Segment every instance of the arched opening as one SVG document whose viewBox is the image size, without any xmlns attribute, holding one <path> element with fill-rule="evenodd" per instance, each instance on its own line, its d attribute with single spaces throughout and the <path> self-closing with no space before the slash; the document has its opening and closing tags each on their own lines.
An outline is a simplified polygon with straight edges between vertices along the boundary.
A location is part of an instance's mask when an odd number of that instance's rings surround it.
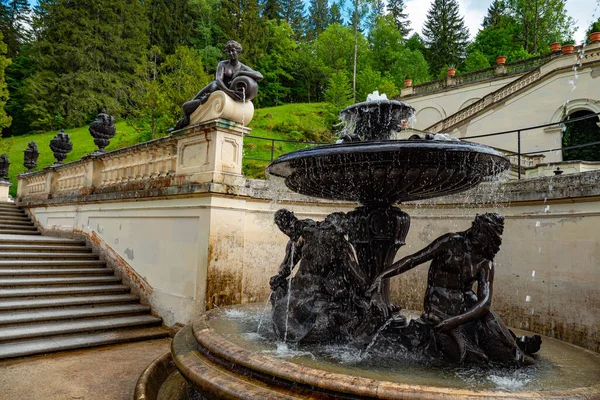
<svg viewBox="0 0 600 400">
<path fill-rule="evenodd" d="M 600 129 L 598 116 L 567 124 L 563 133 L 562 142 L 563 148 L 571 146 L 581 145 L 600 141 Z M 600 145 L 595 145 L 587 147 L 568 150 L 563 150 L 563 160 L 596 161 L 600 161 Z M 572 119 L 587 116 L 595 113 L 588 110 L 582 110 L 571 113 L 564 121 Z"/>
</svg>

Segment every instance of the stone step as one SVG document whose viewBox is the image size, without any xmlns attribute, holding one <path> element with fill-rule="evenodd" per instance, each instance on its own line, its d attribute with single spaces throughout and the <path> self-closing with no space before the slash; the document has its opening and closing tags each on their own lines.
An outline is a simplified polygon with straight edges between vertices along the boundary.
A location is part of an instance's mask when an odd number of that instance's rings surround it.
<svg viewBox="0 0 600 400">
<path fill-rule="evenodd" d="M 109 284 L 121 283 L 121 279 L 115 276 L 85 276 L 83 277 L 46 277 L 24 278 L 20 277 L 10 278 L 0 278 L 0 288 L 33 287 L 47 286 L 66 285 L 86 285 Z"/>
<path fill-rule="evenodd" d="M 5 229 L 24 231 L 36 231 L 38 228 L 32 225 L 16 225 L 8 223 L 4 223 L 0 221 L 0 230 L 7 230 Z"/>
<path fill-rule="evenodd" d="M 113 285 L 88 285 L 90 286 L 82 285 L 76 286 L 72 285 L 66 286 L 51 286 L 32 288 L 6 288 L 0 289 L 0 299 L 9 299 L 22 297 L 51 296 L 78 295 L 103 294 L 118 293 L 127 293 L 130 289 L 127 285 L 115 284 Z"/>
<path fill-rule="evenodd" d="M 29 260 L 33 261 L 37 259 L 52 260 L 98 260 L 98 255 L 91 253 L 65 253 L 51 252 L 47 253 L 37 252 L 0 252 L 0 260 Z"/>
<path fill-rule="evenodd" d="M 24 215 L 20 216 L 21 215 L 17 215 L 11 216 L 13 215 L 9 216 L 2 216 L 0 217 L 0 221 L 8 222 L 13 221 L 19 221 L 32 222 L 30 218 L 29 217 Z"/>
<path fill-rule="evenodd" d="M 102 268 L 50 268 L 46 269 L 32 268 L 4 269 L 0 269 L 0 278 L 13 277 L 43 276 L 53 276 L 60 275 L 75 276 L 82 275 L 86 276 L 93 275 L 114 275 L 114 270 L 104 267 Z"/>
<path fill-rule="evenodd" d="M 4 343 L 16 340 L 20 340 L 58 335 L 64 335 L 74 333 L 102 331 L 130 327 L 154 326 L 161 325 L 162 319 L 148 315 L 140 315 L 138 316 L 126 316 L 108 317 L 67 321 L 60 321 L 50 322 L 43 324 L 24 324 L 12 325 L 0 327 L 0 343 Z"/>
<path fill-rule="evenodd" d="M 4 300 L 0 299 L 0 312 L 19 310 L 58 307 L 63 307 L 83 305 L 116 304 L 125 304 L 139 301 L 139 297 L 132 294 L 110 294 L 106 295 L 69 296 L 49 298 L 24 298 Z"/>
<path fill-rule="evenodd" d="M 22 219 L 8 220 L 3 218 L 1 219 L 0 220 L 0 224 L 8 226 L 29 226 L 33 227 L 34 225 L 32 221 L 28 219 Z"/>
<path fill-rule="evenodd" d="M 0 220 L 1 220 L 5 217 L 25 217 L 29 218 L 26 213 L 25 213 L 21 210 L 0 210 Z"/>
<path fill-rule="evenodd" d="M 12 229 L 0 229 L 0 235 L 4 234 L 11 235 L 41 235 L 41 232 L 37 231 L 27 231 Z"/>
<path fill-rule="evenodd" d="M 22 244 L 2 244 L 0 241 L 0 253 L 9 252 L 27 252 L 31 253 L 38 252 L 42 253 L 46 252 L 71 253 L 92 253 L 92 248 L 84 245 L 78 246 L 52 245 L 44 245 L 30 244 L 26 245 Z"/>
<path fill-rule="evenodd" d="M 12 358 L 61 351 L 77 349 L 135 341 L 155 339 L 168 337 L 168 333 L 165 329 L 158 327 L 149 327 L 145 328 L 131 328 L 91 333 L 83 333 L 60 336 L 51 336 L 43 338 L 0 344 L 0 359 Z"/>
<path fill-rule="evenodd" d="M 67 320 L 71 320 L 83 318 L 131 315 L 136 315 L 148 313 L 151 307 L 138 304 L 126 304 L 124 305 L 77 306 L 72 307 L 35 309 L 31 310 L 23 310 L 6 313 L 0 313 L 0 326 L 12 324 L 31 323 L 38 323 L 50 321 Z"/>
<path fill-rule="evenodd" d="M 32 245 L 36 246 L 40 245 L 59 246 L 85 246 L 86 242 L 82 240 L 76 240 L 64 238 L 57 238 L 45 236 L 35 237 L 25 237 L 18 235 L 12 235 L 10 236 L 6 236 L 0 237 L 0 244 L 9 245 Z"/>
<path fill-rule="evenodd" d="M 0 269 L 5 268 L 53 268 L 67 268 L 71 267 L 80 268 L 105 266 L 105 262 L 101 260 L 0 260 Z"/>
</svg>

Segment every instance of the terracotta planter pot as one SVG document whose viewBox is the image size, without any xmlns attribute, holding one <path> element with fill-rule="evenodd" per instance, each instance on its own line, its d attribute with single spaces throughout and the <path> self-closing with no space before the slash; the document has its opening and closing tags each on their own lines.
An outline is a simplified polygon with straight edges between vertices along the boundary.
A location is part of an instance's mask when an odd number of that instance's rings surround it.
<svg viewBox="0 0 600 400">
<path fill-rule="evenodd" d="M 455 76 L 456 72 L 456 69 L 454 68 L 451 68 L 447 69 L 447 76 L 451 77 Z"/>
<path fill-rule="evenodd" d="M 562 54 L 572 54 L 574 50 L 574 45 L 570 44 L 565 44 L 567 45 L 563 45 L 561 51 L 562 49 Z"/>
<path fill-rule="evenodd" d="M 594 32 L 589 35 L 590 42 L 594 43 L 595 42 L 600 42 L 600 32 Z"/>
<path fill-rule="evenodd" d="M 557 52 L 561 51 L 561 44 L 559 42 L 555 42 L 551 44 L 550 45 L 551 52 Z"/>
<path fill-rule="evenodd" d="M 497 56 L 496 59 L 497 64 L 500 65 L 504 65 L 506 62 L 506 56 Z"/>
<path fill-rule="evenodd" d="M 407 88 L 412 86 L 412 79 L 405 79 L 404 82 L 404 87 Z"/>
</svg>

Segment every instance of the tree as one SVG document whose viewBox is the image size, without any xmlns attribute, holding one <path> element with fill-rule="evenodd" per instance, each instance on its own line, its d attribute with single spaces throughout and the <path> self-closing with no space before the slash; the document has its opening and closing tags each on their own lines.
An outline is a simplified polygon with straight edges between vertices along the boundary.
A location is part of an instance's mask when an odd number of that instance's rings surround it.
<svg viewBox="0 0 600 400">
<path fill-rule="evenodd" d="M 184 45 L 193 25 L 191 18 L 189 4 L 189 0 L 151 0 L 148 5 L 148 11 L 150 46 L 157 46 L 161 49 L 161 53 L 165 55 L 174 54 L 178 46 Z"/>
<path fill-rule="evenodd" d="M 394 82 L 397 87 L 403 87 L 403 83 L 404 79 L 409 78 L 416 84 L 428 81 L 430 79 L 429 70 L 429 66 L 423 55 L 420 51 L 406 48 L 399 55 L 397 59 L 390 69 L 390 75 L 393 79 Z"/>
<path fill-rule="evenodd" d="M 353 77 L 352 81 L 353 89 L 353 100 L 356 101 L 356 80 L 358 59 L 359 35 L 362 30 L 361 27 L 363 20 L 368 14 L 369 10 L 369 6 L 371 5 L 370 0 L 353 0 L 353 7 L 351 17 L 351 24 L 353 29 L 354 35 L 354 45 L 353 68 Z"/>
<path fill-rule="evenodd" d="M 339 117 L 338 116 L 340 111 L 353 103 L 353 94 L 348 75 L 343 71 L 338 71 L 331 76 L 324 94 L 325 100 L 328 104 L 327 105 L 328 116 L 326 120 L 333 130 Z"/>
<path fill-rule="evenodd" d="M 11 64 L 11 60 L 6 57 L 7 50 L 8 46 L 3 42 L 3 38 L 0 32 L 0 129 L 2 129 L 10 126 L 12 119 L 6 112 L 5 108 L 9 95 L 8 89 L 7 85 L 5 81 L 5 71 L 7 67 Z"/>
<path fill-rule="evenodd" d="M 411 30 L 410 25 L 410 21 L 406 18 L 408 18 L 408 14 L 404 13 L 405 6 L 404 4 L 404 0 L 389 0 L 387 4 L 387 10 L 389 14 L 392 18 L 394 22 L 396 27 L 400 32 L 402 37 L 406 37 Z"/>
<path fill-rule="evenodd" d="M 351 28 L 336 24 L 332 24 L 325 29 L 319 36 L 315 42 L 315 49 L 317 58 L 328 77 L 341 71 L 351 72 L 353 63 L 353 51 L 354 47 L 353 40 L 353 34 Z"/>
<path fill-rule="evenodd" d="M 316 43 L 312 42 L 300 42 L 294 55 L 293 62 L 294 68 L 292 72 L 295 84 L 292 90 L 292 101 L 301 102 L 305 101 L 309 102 L 322 100 L 322 93 L 326 80 L 325 66 L 317 55 Z"/>
<path fill-rule="evenodd" d="M 494 0 L 490 6 L 488 7 L 487 14 L 484 18 L 482 25 L 483 29 L 490 27 L 497 28 L 501 28 L 505 27 L 506 21 L 509 17 L 506 4 L 504 0 Z"/>
<path fill-rule="evenodd" d="M 264 40 L 265 29 L 264 24 L 265 20 L 261 16 L 259 0 L 222 0 L 217 22 L 221 29 L 219 41 L 224 45 L 229 40 L 236 40 L 242 45 L 243 49 L 241 56 L 241 61 L 250 65 L 255 65 L 265 55 L 260 43 Z"/>
<path fill-rule="evenodd" d="M 487 56 L 478 50 L 475 50 L 469 54 L 465 60 L 465 72 L 475 71 L 478 70 L 488 68 L 490 67 L 490 63 Z"/>
<path fill-rule="evenodd" d="M 190 14 L 191 28 L 188 34 L 187 41 L 197 49 L 199 50 L 202 56 L 203 64 L 208 71 L 214 72 L 219 61 L 222 57 L 223 53 L 222 46 L 219 46 L 219 38 L 223 37 L 222 29 L 217 23 L 217 19 L 219 15 L 220 0 L 189 0 L 188 6 Z"/>
<path fill-rule="evenodd" d="M 573 36 L 575 23 L 572 18 L 567 15 L 566 10 L 566 0 L 506 0 L 507 8 L 510 14 L 515 19 L 515 26 L 513 32 L 516 38 L 522 45 L 525 50 L 530 53 L 549 52 L 548 44 L 556 41 L 563 42 Z"/>
<path fill-rule="evenodd" d="M 138 0 L 41 0 L 35 10 L 33 25 L 38 39 L 32 44 L 31 57 L 35 65 L 35 73 L 25 81 L 22 89 L 26 105 L 24 111 L 32 116 L 32 127 L 40 129 L 56 129 L 62 127 L 80 126 L 86 123 L 102 109 L 106 108 L 109 113 L 118 116 L 124 114 L 131 97 L 131 90 L 135 72 L 148 48 L 148 26 L 146 6 Z"/>
<path fill-rule="evenodd" d="M 283 18 L 283 8 L 282 4 L 280 0 L 266 0 L 264 3 L 262 16 L 266 19 L 273 19 L 275 20 Z"/>
<path fill-rule="evenodd" d="M 344 23 L 342 16 L 342 11 L 344 7 L 343 4 L 344 0 L 340 0 L 336 2 L 335 2 L 331 5 L 330 12 L 330 23 L 332 24 L 336 24 L 343 25 Z"/>
<path fill-rule="evenodd" d="M 327 0 L 310 0 L 309 11 L 309 16 L 307 30 L 307 38 L 315 40 L 330 24 L 330 12 Z"/>
<path fill-rule="evenodd" d="M 30 38 L 30 31 L 28 27 L 31 23 L 30 16 L 30 9 L 27 0 L 0 0 L 0 31 L 4 38 L 4 42 L 7 46 L 6 54 L 9 58 L 13 59 L 17 56 L 22 45 L 28 42 Z"/>
<path fill-rule="evenodd" d="M 469 32 L 465 25 L 464 20 L 459 14 L 459 6 L 457 0 L 433 0 L 431 7 L 428 11 L 426 20 L 424 24 L 423 31 L 427 48 L 427 55 L 431 73 L 436 74 L 441 70 L 444 65 L 455 64 L 459 64 L 465 56 L 465 52 L 469 36 Z"/>
<path fill-rule="evenodd" d="M 396 28 L 392 14 L 377 17 L 374 24 L 369 33 L 369 42 L 371 49 L 371 53 L 374 69 L 383 74 L 389 71 L 391 67 L 397 60 L 404 47 L 401 32 Z"/>
<path fill-rule="evenodd" d="M 305 35 L 307 26 L 306 27 L 307 23 L 305 15 L 305 8 L 303 0 L 282 0 L 282 17 L 288 24 L 294 32 L 294 40 L 299 41 Z"/>
</svg>

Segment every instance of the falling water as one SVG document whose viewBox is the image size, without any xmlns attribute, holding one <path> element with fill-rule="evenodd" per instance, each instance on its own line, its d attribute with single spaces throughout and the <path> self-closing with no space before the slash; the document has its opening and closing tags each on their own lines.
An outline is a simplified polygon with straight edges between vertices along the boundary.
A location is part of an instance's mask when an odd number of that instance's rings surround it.
<svg viewBox="0 0 600 400">
<path fill-rule="evenodd" d="M 257 329 L 257 334 L 261 333 L 260 332 L 261 326 L 264 319 L 264 317 L 268 308 L 270 300 L 272 296 L 273 292 L 271 292 L 268 297 L 266 301 L 260 316 L 259 323 Z"/>
<path fill-rule="evenodd" d="M 293 244 L 291 247 L 290 266 L 290 268 L 288 282 L 287 304 L 286 305 L 286 318 L 284 338 L 284 342 L 287 342 L 288 327 L 289 315 L 289 311 L 291 296 L 291 285 L 293 277 L 292 278 L 292 273 L 294 266 L 294 255 L 295 247 Z"/>
<path fill-rule="evenodd" d="M 368 353 L 369 351 L 374 345 L 381 333 L 394 321 L 394 317 L 390 317 L 385 323 L 377 332 L 369 344 L 364 351 L 364 354 Z"/>
</svg>

